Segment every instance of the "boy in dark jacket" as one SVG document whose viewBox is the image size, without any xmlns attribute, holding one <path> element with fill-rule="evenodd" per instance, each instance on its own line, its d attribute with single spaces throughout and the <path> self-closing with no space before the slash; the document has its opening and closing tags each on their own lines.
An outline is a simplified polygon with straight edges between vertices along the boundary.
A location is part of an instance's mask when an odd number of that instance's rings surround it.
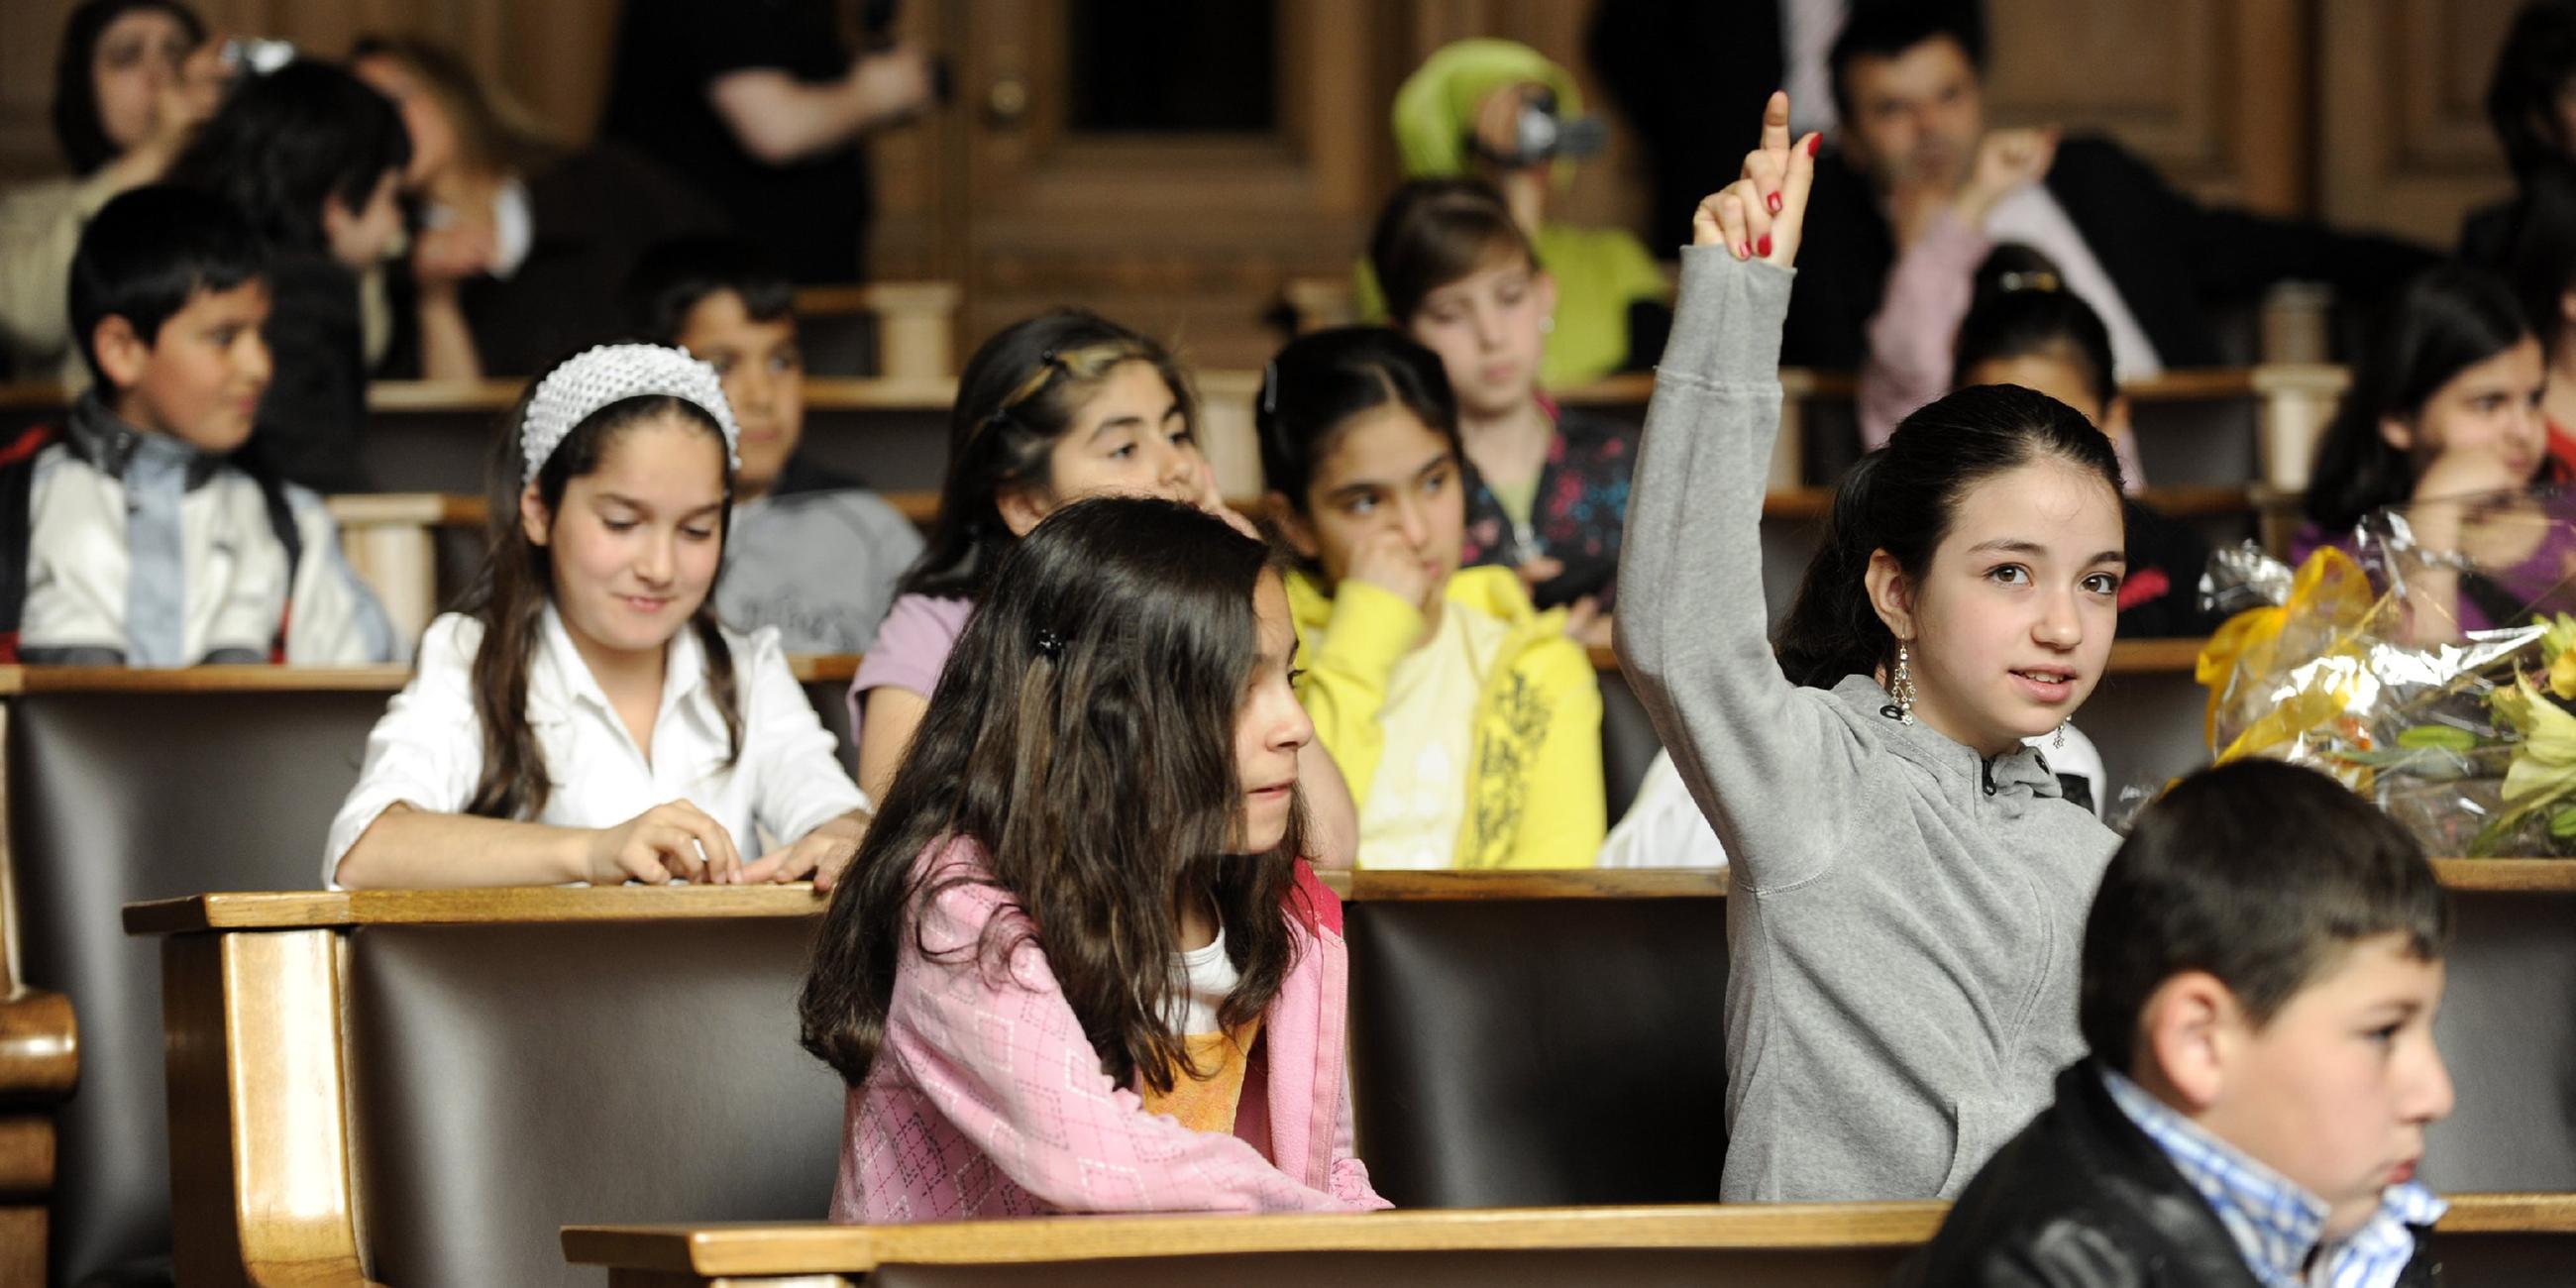
<svg viewBox="0 0 2576 1288">
<path fill-rule="evenodd" d="M 1900 1285 L 2206 1286 L 2250 1288 L 2329 1282 L 2340 1288 L 2433 1284 L 2423 1233 L 2447 1206 L 2413 1178 L 2427 1127 L 2450 1112 L 2453 1090 L 2432 1035 L 2452 918 L 2447 896 L 2414 840 L 2382 813 L 2321 773 L 2254 759 L 2195 774 L 2147 809 L 2109 866 L 2087 922 L 2079 1018 L 2092 1055 L 2059 1075 L 2056 1102 L 1984 1166 L 1960 1197 L 1933 1242 L 1897 1278 Z"/>
</svg>

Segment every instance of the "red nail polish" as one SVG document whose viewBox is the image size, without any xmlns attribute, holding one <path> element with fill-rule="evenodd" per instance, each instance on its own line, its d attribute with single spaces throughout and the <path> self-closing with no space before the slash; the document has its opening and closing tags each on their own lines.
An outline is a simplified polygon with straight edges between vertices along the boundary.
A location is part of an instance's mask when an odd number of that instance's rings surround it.
<svg viewBox="0 0 2576 1288">
<path fill-rule="evenodd" d="M 1758 240 L 1756 253 L 1761 256 L 1766 257 L 1771 253 L 1772 245 L 1772 238 L 1766 233 Z"/>
<path fill-rule="evenodd" d="M 1752 249 L 1749 243 L 1739 243 L 1735 249 L 1739 259 L 1748 259 L 1753 257 Z"/>
<path fill-rule="evenodd" d="M 1821 133 L 1809 136 L 1807 151 L 1811 158 L 1817 155 L 1821 144 Z"/>
<path fill-rule="evenodd" d="M 1774 192 L 1767 197 L 1767 205 L 1770 212 L 1776 214 L 1782 210 L 1783 202 L 1780 193 Z"/>
</svg>

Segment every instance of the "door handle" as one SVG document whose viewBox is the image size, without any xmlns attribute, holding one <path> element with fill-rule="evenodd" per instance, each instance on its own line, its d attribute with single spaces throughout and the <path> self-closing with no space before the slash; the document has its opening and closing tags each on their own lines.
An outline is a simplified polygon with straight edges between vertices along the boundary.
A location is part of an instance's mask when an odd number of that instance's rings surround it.
<svg viewBox="0 0 2576 1288">
<path fill-rule="evenodd" d="M 1025 82 L 1016 76 L 1004 76 L 993 81 L 986 94 L 985 113 L 989 124 L 996 129 L 1015 129 L 1024 124 L 1029 106 L 1029 92 Z"/>
</svg>

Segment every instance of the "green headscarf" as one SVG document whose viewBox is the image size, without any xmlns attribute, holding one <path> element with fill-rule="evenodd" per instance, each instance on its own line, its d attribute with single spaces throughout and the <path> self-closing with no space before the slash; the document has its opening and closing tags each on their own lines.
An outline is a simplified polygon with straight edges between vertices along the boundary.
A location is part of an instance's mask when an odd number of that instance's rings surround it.
<svg viewBox="0 0 2576 1288">
<path fill-rule="evenodd" d="M 1483 100 L 1497 89 L 1532 82 L 1546 85 L 1555 95 L 1558 112 L 1568 119 L 1582 114 L 1581 94 L 1571 73 L 1527 46 L 1508 40 L 1481 38 L 1458 41 L 1436 51 L 1401 85 L 1394 99 L 1390 121 L 1407 178 L 1444 178 L 1465 175 L 1469 168 L 1468 140 Z"/>
</svg>

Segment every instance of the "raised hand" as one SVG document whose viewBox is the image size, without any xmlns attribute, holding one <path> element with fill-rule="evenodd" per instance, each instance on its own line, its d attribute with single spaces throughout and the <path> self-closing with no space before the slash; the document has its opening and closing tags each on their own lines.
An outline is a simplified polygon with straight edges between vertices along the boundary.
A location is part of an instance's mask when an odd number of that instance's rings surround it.
<svg viewBox="0 0 2576 1288">
<path fill-rule="evenodd" d="M 1762 259 L 1785 268 L 1793 263 L 1801 238 L 1820 134 L 1812 133 L 1794 141 L 1789 130 L 1789 101 L 1786 92 L 1775 92 L 1765 106 L 1760 146 L 1746 157 L 1741 177 L 1727 188 L 1702 200 L 1693 218 L 1694 245 L 1727 247 L 1738 260 Z"/>
<path fill-rule="evenodd" d="M 1960 216 L 1971 224 L 1980 224 L 1995 204 L 2026 185 L 2042 181 L 2052 165 L 2060 131 L 2050 128 L 1997 130 L 1989 132 L 1980 143 L 1969 180 L 1954 205 Z"/>
</svg>

